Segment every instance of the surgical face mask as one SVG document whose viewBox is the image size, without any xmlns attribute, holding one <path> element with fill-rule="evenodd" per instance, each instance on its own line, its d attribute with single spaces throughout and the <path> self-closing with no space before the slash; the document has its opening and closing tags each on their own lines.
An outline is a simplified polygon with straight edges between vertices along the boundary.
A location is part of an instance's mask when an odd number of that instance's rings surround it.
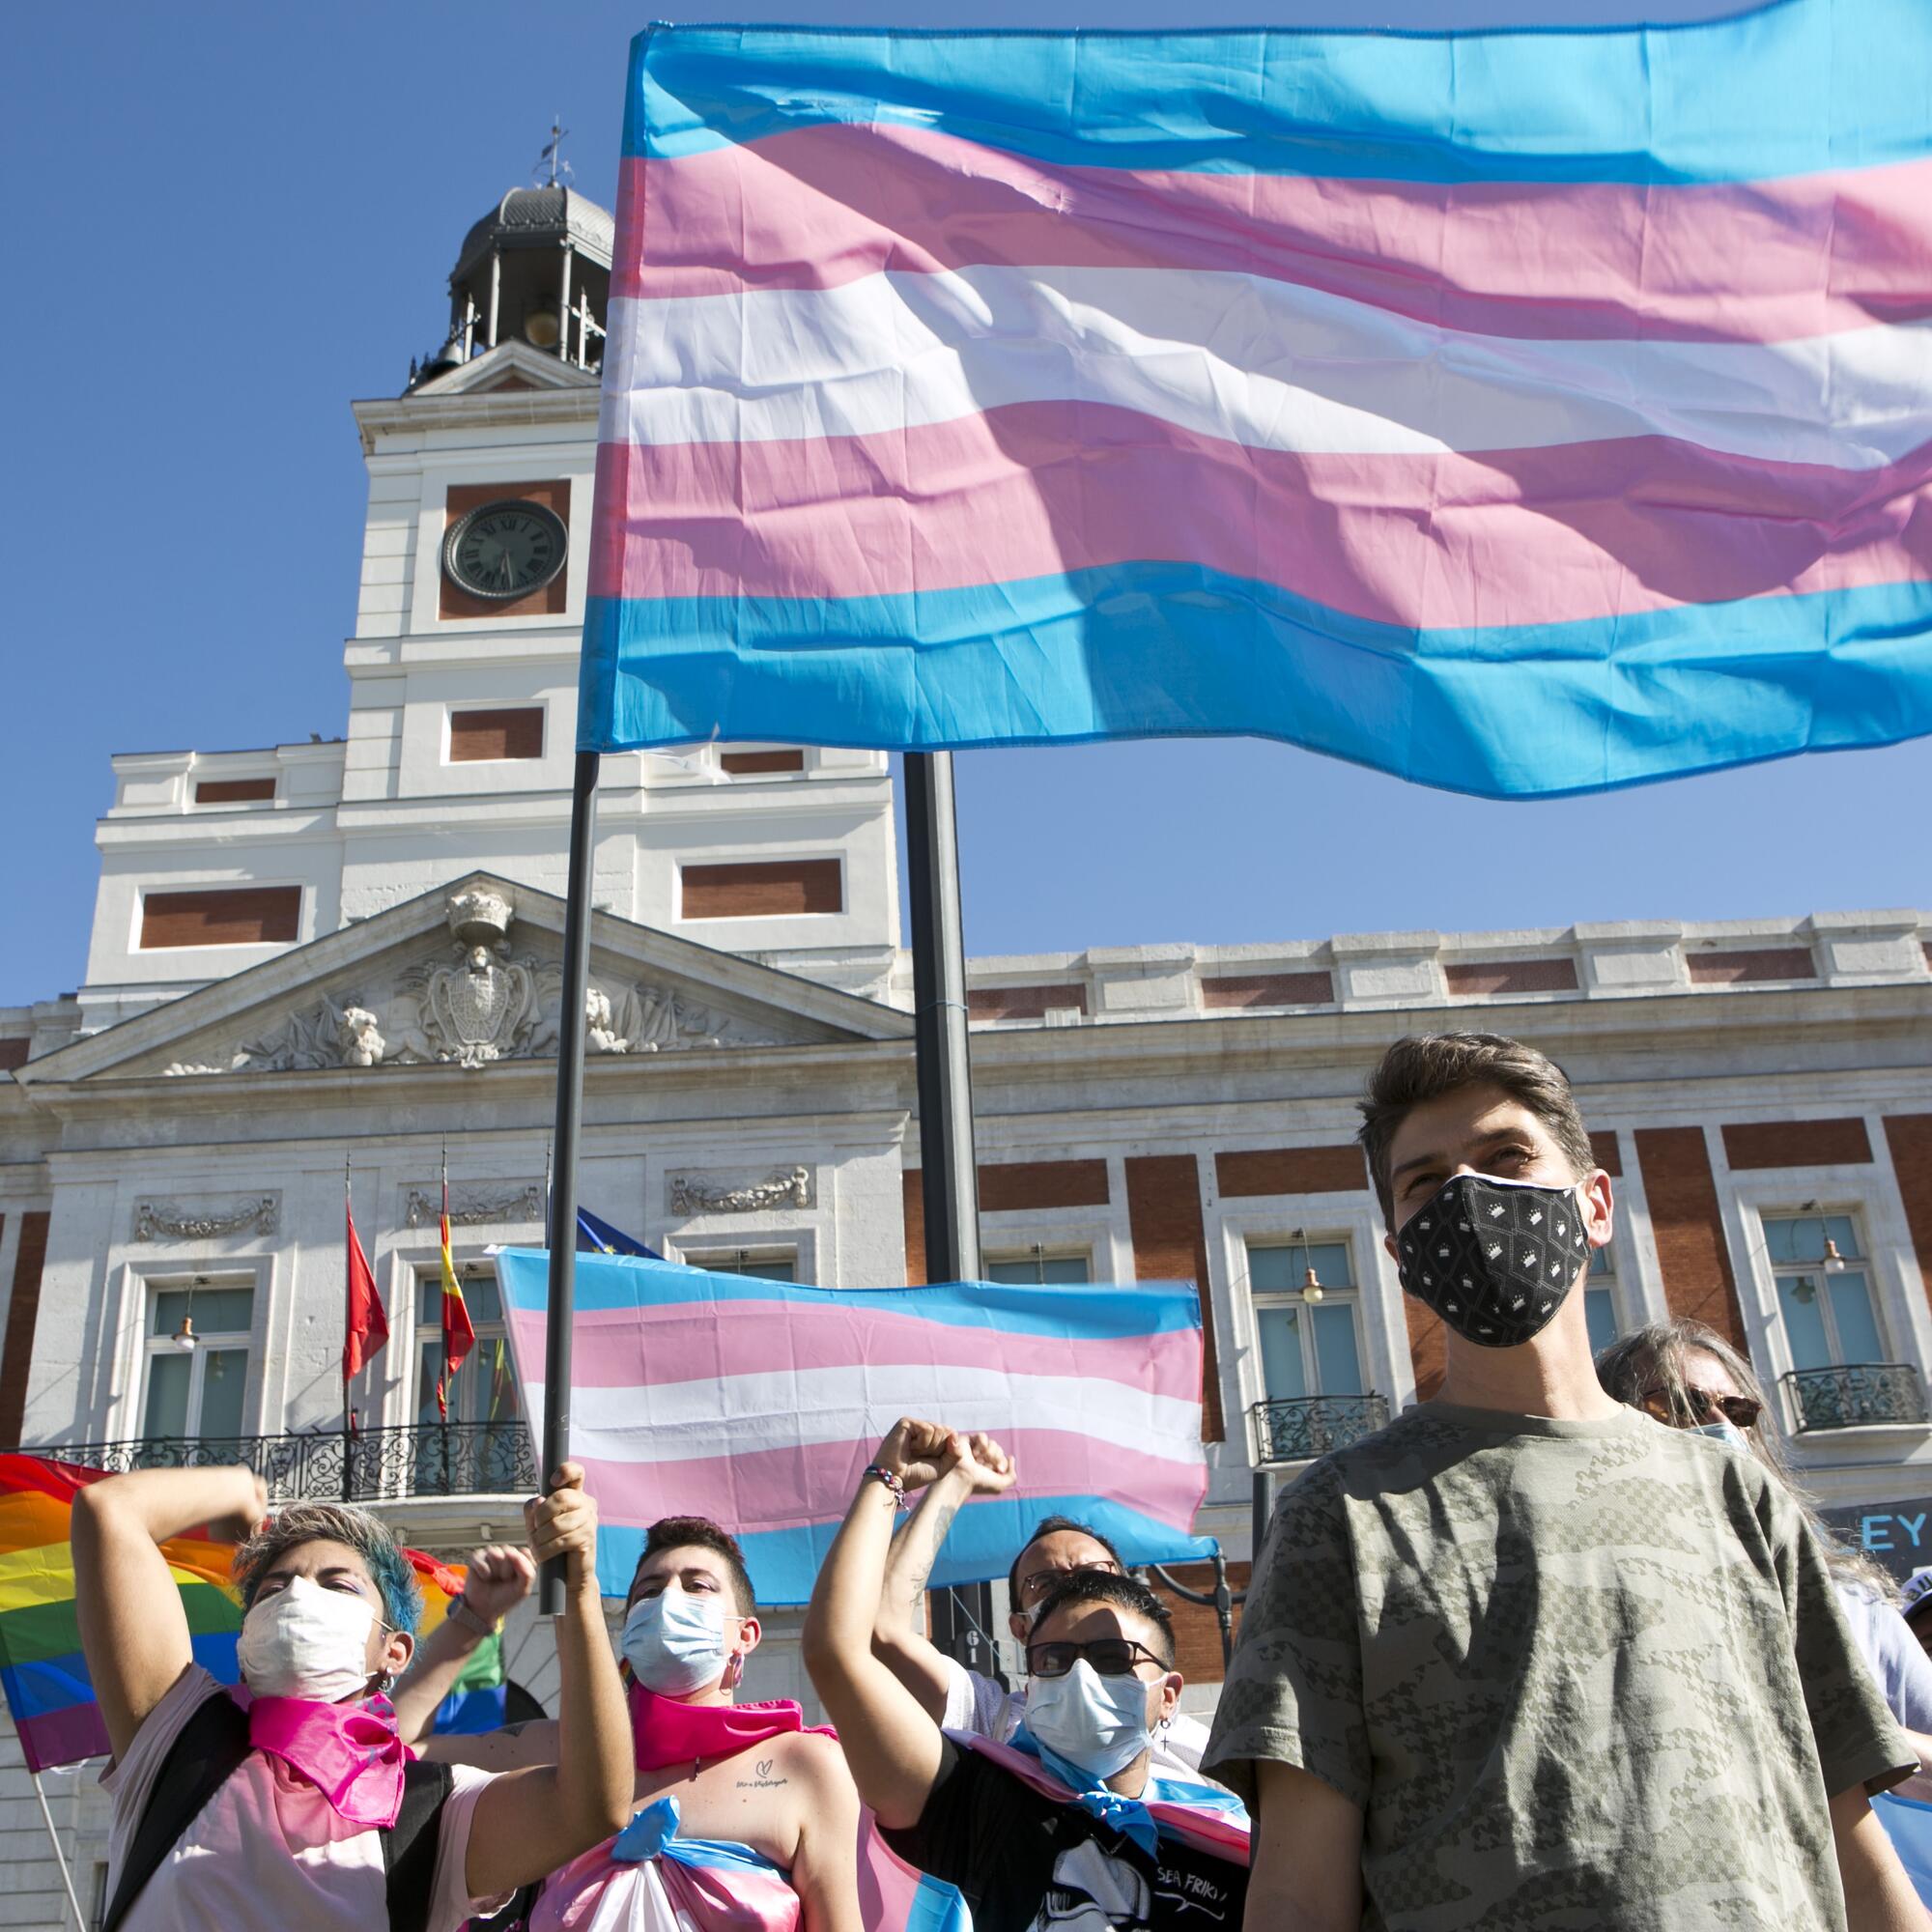
<svg viewBox="0 0 1932 1932">
<path fill-rule="evenodd" d="M 246 1614 L 238 1642 L 238 1661 L 243 1681 L 254 1694 L 336 1702 L 362 1692 L 372 1673 L 367 1661 L 368 1640 L 379 1620 L 375 1606 L 359 1596 L 325 1587 L 299 1575 L 271 1596 L 259 1598 Z"/>
<path fill-rule="evenodd" d="M 723 1606 L 715 1600 L 688 1593 L 671 1583 L 658 1595 L 639 1599 L 627 1614 L 619 1647 L 638 1681 L 656 1693 L 673 1697 L 689 1695 L 723 1676 L 726 1658 Z"/>
<path fill-rule="evenodd" d="M 1396 1238 L 1398 1273 L 1402 1286 L 1465 1339 L 1484 1347 L 1512 1348 L 1533 1339 L 1552 1320 L 1588 1263 L 1589 1243 L 1576 1187 L 1559 1188 L 1483 1176 L 1460 1175 L 1449 1179 L 1403 1227 Z"/>
<path fill-rule="evenodd" d="M 1063 1676 L 1029 1678 L 1024 1719 L 1028 1731 L 1043 1747 L 1103 1780 L 1122 1771 L 1150 1746 L 1147 1712 L 1148 1684 L 1136 1674 L 1102 1676 L 1082 1657 Z"/>
<path fill-rule="evenodd" d="M 1714 1421 L 1694 1426 L 1693 1433 L 1715 1438 L 1738 1453 L 1748 1456 L 1751 1452 L 1749 1441 L 1737 1425 L 1724 1416 Z"/>
</svg>

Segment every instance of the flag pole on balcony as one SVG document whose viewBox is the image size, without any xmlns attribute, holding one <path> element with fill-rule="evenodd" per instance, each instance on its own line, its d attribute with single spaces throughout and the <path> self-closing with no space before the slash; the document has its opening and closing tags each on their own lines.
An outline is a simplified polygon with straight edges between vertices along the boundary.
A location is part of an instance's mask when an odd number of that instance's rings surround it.
<svg viewBox="0 0 1932 1932">
<path fill-rule="evenodd" d="M 579 1151 L 584 1052 L 584 1038 L 599 753 L 579 749 L 575 759 L 558 1034 L 558 1064 L 554 1139 L 554 1171 L 547 1234 L 549 1259 L 545 1399 L 538 1488 L 547 1492 L 552 1472 L 569 1457 L 571 1330 L 574 1298 Z M 538 1583 L 538 1614 L 553 1617 L 562 1610 L 563 1562 L 558 1558 L 543 1565 Z"/>
</svg>

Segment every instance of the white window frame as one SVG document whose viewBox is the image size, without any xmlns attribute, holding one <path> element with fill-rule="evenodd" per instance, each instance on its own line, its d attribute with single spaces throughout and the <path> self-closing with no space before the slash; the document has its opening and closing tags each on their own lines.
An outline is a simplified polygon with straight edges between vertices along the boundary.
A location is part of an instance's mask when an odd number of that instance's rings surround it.
<svg viewBox="0 0 1932 1932">
<path fill-rule="evenodd" d="M 721 1241 L 713 1236 L 699 1244 L 675 1249 L 676 1257 L 687 1266 L 727 1272 L 720 1264 L 729 1264 L 727 1270 L 739 1278 L 760 1278 L 743 1274 L 745 1263 L 789 1261 L 793 1271 L 790 1286 L 814 1286 L 804 1273 L 805 1260 L 799 1241 L 787 1238 L 753 1237 L 737 1242 Z"/>
<path fill-rule="evenodd" d="M 1836 1315 L 1824 1284 L 1831 1278 L 1822 1264 L 1778 1264 L 1771 1254 L 1770 1223 L 1776 1222 L 1826 1222 L 1834 1218 L 1852 1221 L 1858 1254 L 1844 1257 L 1848 1265 L 1862 1277 L 1880 1342 L 1882 1362 L 1894 1362 L 1898 1358 L 1874 1277 L 1871 1245 L 1860 1213 L 1821 1202 L 1819 1206 L 1758 1209 L 1756 1214 L 1765 1265 L 1771 1284 L 1771 1305 L 1789 1352 L 1789 1335 L 1785 1333 L 1782 1286 L 1785 1277 L 1812 1274 L 1819 1278 L 1818 1306 L 1832 1358 L 1826 1367 L 1859 1366 L 1844 1350 L 1838 1334 Z"/>
<path fill-rule="evenodd" d="M 426 1284 L 440 1290 L 440 1250 L 432 1250 L 427 1260 L 420 1257 L 406 1258 L 403 1263 L 403 1284 L 408 1299 L 410 1337 L 410 1366 L 405 1386 L 405 1425 L 414 1427 L 423 1421 L 425 1407 L 435 1405 L 434 1380 L 424 1386 L 423 1348 L 440 1335 L 440 1322 L 426 1323 L 420 1316 L 421 1294 Z M 452 1245 L 452 1263 L 460 1285 L 487 1276 L 496 1283 L 500 1300 L 505 1289 L 493 1257 L 480 1252 L 464 1255 Z M 499 1332 L 508 1349 L 509 1327 L 506 1300 L 501 1321 L 475 1324 L 477 1343 L 462 1365 L 459 1376 L 474 1374 L 487 1338 L 494 1340 Z M 528 1423 L 523 1408 L 523 1390 L 518 1383 L 518 1420 Z"/>
<path fill-rule="evenodd" d="M 250 1319 L 248 1330 L 196 1330 L 196 1349 L 192 1351 L 186 1410 L 181 1440 L 198 1440 L 210 1351 L 216 1349 L 244 1351 L 241 1423 L 236 1432 L 236 1439 L 259 1433 L 249 1425 L 258 1392 L 255 1337 L 261 1321 L 262 1286 L 257 1269 L 210 1268 L 138 1276 L 140 1301 L 139 1358 L 136 1372 L 131 1437 L 148 1441 L 147 1413 L 150 1396 L 151 1364 L 156 1357 L 171 1358 L 180 1351 L 171 1335 L 152 1333 L 156 1301 L 162 1293 L 207 1294 L 246 1290 L 250 1296 Z"/>
<path fill-rule="evenodd" d="M 982 1265 L 989 1273 L 993 1265 L 1018 1266 L 1068 1260 L 1083 1261 L 1087 1269 L 1086 1283 L 1091 1286 L 1095 1280 L 1094 1250 L 1090 1245 L 1055 1240 L 1046 1240 L 1016 1244 L 1009 1241 L 982 1249 Z M 1034 1285 L 1065 1285 L 1046 1283 Z"/>
<path fill-rule="evenodd" d="M 1323 1283 L 1323 1298 L 1316 1307 L 1348 1305 L 1352 1312 L 1358 1368 L 1364 1386 L 1360 1391 L 1326 1391 L 1320 1386 L 1320 1367 L 1312 1321 L 1300 1338 L 1303 1354 L 1304 1382 L 1314 1401 L 1331 1395 L 1340 1401 L 1376 1392 L 1363 1319 L 1363 1296 L 1353 1241 L 1319 1226 L 1302 1233 L 1252 1236 L 1242 1242 L 1242 1272 L 1255 1330 L 1256 1363 L 1261 1400 L 1279 1400 L 1268 1391 L 1260 1352 L 1260 1317 L 1264 1309 L 1297 1303 L 1307 1306 L 1297 1290 L 1260 1290 L 1252 1283 L 1252 1256 L 1256 1249 L 1304 1253 L 1319 1247 L 1343 1247 L 1348 1255 L 1351 1285 L 1344 1289 Z"/>
</svg>

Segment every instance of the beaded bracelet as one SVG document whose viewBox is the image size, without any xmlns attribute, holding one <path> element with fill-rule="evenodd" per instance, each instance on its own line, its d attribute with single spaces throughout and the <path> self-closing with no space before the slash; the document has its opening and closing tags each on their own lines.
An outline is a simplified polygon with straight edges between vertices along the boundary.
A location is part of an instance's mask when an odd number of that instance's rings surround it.
<svg viewBox="0 0 1932 1932">
<path fill-rule="evenodd" d="M 880 1465 L 874 1464 L 867 1467 L 862 1476 L 862 1481 L 876 1480 L 887 1490 L 894 1498 L 896 1508 L 903 1510 L 908 1506 L 903 1480 L 895 1473 Z"/>
</svg>

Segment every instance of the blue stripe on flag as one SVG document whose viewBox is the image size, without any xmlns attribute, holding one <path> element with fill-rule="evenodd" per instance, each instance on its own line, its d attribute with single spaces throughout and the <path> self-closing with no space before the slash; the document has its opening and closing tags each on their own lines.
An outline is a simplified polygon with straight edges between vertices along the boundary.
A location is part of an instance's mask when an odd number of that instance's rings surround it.
<svg viewBox="0 0 1932 1932">
<path fill-rule="evenodd" d="M 0 1667 L 0 1692 L 4 1692 L 7 1708 L 16 1720 L 27 1719 L 72 1706 L 97 1702 L 82 1652 Z M 242 1681 L 237 1655 L 237 1634 L 232 1631 L 190 1634 L 192 1659 L 223 1684 L 234 1685 Z"/>
<path fill-rule="evenodd" d="M 1922 0 L 1785 0 L 1725 20 L 1669 25 L 1446 33 L 1285 30 L 998 33 L 744 26 L 654 27 L 633 41 L 624 153 L 677 156 L 825 122 L 914 125 L 1052 163 L 1431 182 L 1503 180 L 1656 184 L 1741 181 L 1891 162 L 1932 153 L 1932 8 Z"/>
<path fill-rule="evenodd" d="M 930 1577 L 932 1587 L 1005 1577 L 1039 1520 L 1061 1514 L 1090 1524 L 1113 1542 L 1126 1564 L 1189 1562 L 1210 1558 L 1219 1546 L 1213 1537 L 1188 1535 L 1115 1501 L 1072 1493 L 1052 1497 L 982 1498 L 962 1509 L 954 1519 Z M 839 1525 L 836 1519 L 809 1526 L 746 1534 L 739 1538 L 758 1600 L 772 1605 L 806 1604 Z M 626 1597 L 644 1545 L 645 1530 L 605 1521 L 599 1524 L 597 1568 L 601 1594 L 620 1599 Z"/>
<path fill-rule="evenodd" d="M 910 1289 L 837 1290 L 710 1272 L 670 1264 L 586 1253 L 578 1257 L 574 1305 L 578 1312 L 737 1302 L 784 1302 L 814 1310 L 856 1308 L 951 1325 L 1059 1337 L 1076 1322 L 1083 1337 L 1121 1337 L 1176 1332 L 1200 1327 L 1199 1299 L 1189 1283 L 1140 1283 L 1128 1289 L 1090 1285 L 945 1284 Z M 549 1257 L 544 1251 L 504 1249 L 497 1257 L 499 1280 L 510 1306 L 526 1313 L 547 1308 Z"/>
<path fill-rule="evenodd" d="M 1601 790 L 1809 751 L 1882 746 L 1932 731 L 1932 582 L 1764 597 L 1557 624 L 1413 630 L 1345 615 L 1270 584 L 1182 564 L 1147 562 L 956 589 L 835 600 L 736 599 L 588 600 L 582 651 L 580 745 L 604 751 L 706 739 L 724 718 L 732 738 L 914 750 L 1177 735 L 1265 735 L 1445 789 L 1494 798 Z"/>
</svg>

